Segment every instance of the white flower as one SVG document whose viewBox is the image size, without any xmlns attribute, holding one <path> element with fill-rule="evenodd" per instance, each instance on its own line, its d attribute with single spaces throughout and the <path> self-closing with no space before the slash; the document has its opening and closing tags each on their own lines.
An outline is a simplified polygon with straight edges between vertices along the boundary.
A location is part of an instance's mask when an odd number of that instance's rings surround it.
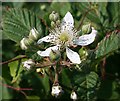
<svg viewBox="0 0 120 101">
<path fill-rule="evenodd" d="M 77 95 L 73 90 L 70 96 L 70 98 L 74 100 L 74 101 L 77 100 Z"/>
<path fill-rule="evenodd" d="M 51 91 L 52 96 L 58 97 L 63 91 L 61 86 L 57 85 L 53 86 L 52 87 L 52 93 Z"/>
<path fill-rule="evenodd" d="M 32 66 L 33 67 L 35 65 L 34 61 L 31 59 L 28 60 L 23 62 L 22 61 L 23 67 L 24 67 L 28 70 L 30 70 Z"/>
<path fill-rule="evenodd" d="M 49 56 L 49 55 L 51 51 L 51 49 L 53 50 L 57 50 L 63 48 L 67 49 L 66 50 L 67 56 L 70 60 L 72 62 L 76 64 L 80 64 L 81 62 L 79 55 L 77 52 L 75 52 L 68 48 L 69 46 L 78 45 L 85 46 L 91 44 L 95 39 L 95 37 L 97 32 L 92 26 L 92 32 L 89 34 L 80 36 L 80 37 L 77 36 L 78 30 L 77 32 L 74 28 L 74 21 L 72 16 L 70 12 L 67 12 L 67 13 L 63 19 L 61 24 L 59 26 L 57 25 L 54 29 L 50 30 L 50 34 L 47 36 L 40 39 L 39 39 L 37 43 L 40 44 L 42 42 L 49 42 L 53 44 L 54 46 L 48 48 L 44 51 L 38 51 L 37 53 L 41 56 Z"/>
</svg>

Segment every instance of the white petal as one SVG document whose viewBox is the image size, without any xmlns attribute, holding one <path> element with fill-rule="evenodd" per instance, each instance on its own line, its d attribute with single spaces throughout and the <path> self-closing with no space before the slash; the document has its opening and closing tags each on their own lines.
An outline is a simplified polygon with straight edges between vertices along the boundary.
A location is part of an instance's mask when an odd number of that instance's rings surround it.
<svg viewBox="0 0 120 101">
<path fill-rule="evenodd" d="M 73 28 L 74 26 L 74 21 L 73 17 L 70 12 L 67 12 L 65 16 L 62 21 L 61 28 L 62 26 L 64 30 L 64 28 L 70 29 L 68 28 Z"/>
<path fill-rule="evenodd" d="M 20 45 L 23 50 L 25 50 L 29 47 L 26 46 L 24 42 L 25 40 L 25 38 L 24 38 L 20 41 Z"/>
<path fill-rule="evenodd" d="M 76 64 L 80 64 L 81 62 L 80 58 L 78 53 L 73 51 L 67 47 L 66 48 L 67 57 L 71 60 L 70 61 Z"/>
<path fill-rule="evenodd" d="M 47 48 L 45 51 L 37 51 L 37 53 L 41 56 L 46 57 L 44 56 L 49 56 L 50 52 L 52 51 L 50 50 L 58 50 L 58 46 L 55 46 Z"/>
<path fill-rule="evenodd" d="M 24 67 L 28 70 L 30 70 L 32 66 L 33 67 L 35 64 L 35 62 L 31 59 L 28 60 L 23 62 L 22 61 L 23 67 Z"/>
<path fill-rule="evenodd" d="M 75 40 L 75 44 L 79 45 L 84 46 L 91 44 L 95 39 L 97 32 L 96 30 L 92 28 L 92 32 L 91 33 L 87 35 L 83 35 L 79 37 L 80 38 Z"/>
<path fill-rule="evenodd" d="M 50 42 L 54 40 L 55 40 L 55 36 L 53 35 L 49 35 L 45 37 L 44 37 L 40 39 L 39 39 L 37 43 L 39 44 L 43 42 Z"/>
<path fill-rule="evenodd" d="M 38 31 L 34 28 L 30 30 L 30 34 L 33 35 L 37 40 L 37 37 Z"/>
</svg>

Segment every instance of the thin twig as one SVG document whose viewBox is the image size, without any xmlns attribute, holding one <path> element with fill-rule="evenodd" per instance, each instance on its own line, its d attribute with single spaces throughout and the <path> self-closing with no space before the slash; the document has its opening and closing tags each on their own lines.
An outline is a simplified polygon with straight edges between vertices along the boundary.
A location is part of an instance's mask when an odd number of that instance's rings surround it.
<svg viewBox="0 0 120 101">
<path fill-rule="evenodd" d="M 103 58 L 101 71 L 102 76 L 103 80 L 105 80 L 105 76 L 106 74 L 105 70 L 106 58 Z"/>
<path fill-rule="evenodd" d="M 44 25 L 45 25 L 47 29 L 49 29 L 47 24 L 46 23 L 43 19 L 43 17 L 42 19 L 39 15 L 39 18 Z"/>
<path fill-rule="evenodd" d="M 50 66 L 55 66 L 56 64 L 56 62 L 50 63 L 52 62 L 43 64 L 39 63 L 35 65 L 37 66 L 35 67 L 42 68 Z M 71 65 L 75 65 L 74 64 L 66 61 L 61 61 L 60 64 L 60 66 L 66 66 L 70 67 Z"/>
<path fill-rule="evenodd" d="M 25 58 L 27 57 L 24 55 L 20 55 L 20 57 L 16 58 L 16 57 L 10 60 L 0 63 L 0 65 L 3 64 L 1 65 L 7 64 L 11 62 Z"/>
<path fill-rule="evenodd" d="M 95 10 L 93 9 L 87 9 L 89 10 L 85 12 L 79 25 L 77 29 L 78 31 L 82 25 L 85 18 L 90 11 Z"/>
<path fill-rule="evenodd" d="M 27 96 L 25 92 L 21 90 L 34 90 L 31 88 L 16 88 L 12 86 L 5 84 L 4 84 L 0 82 L 0 85 L 4 86 L 11 89 L 21 92 L 24 96 Z"/>
<path fill-rule="evenodd" d="M 68 87 L 59 82 L 60 85 L 64 88 L 71 91 L 74 90 L 70 87 Z M 54 81 L 51 77 L 47 71 L 45 71 L 47 75 L 48 76 L 50 81 L 53 83 L 54 83 Z"/>
</svg>

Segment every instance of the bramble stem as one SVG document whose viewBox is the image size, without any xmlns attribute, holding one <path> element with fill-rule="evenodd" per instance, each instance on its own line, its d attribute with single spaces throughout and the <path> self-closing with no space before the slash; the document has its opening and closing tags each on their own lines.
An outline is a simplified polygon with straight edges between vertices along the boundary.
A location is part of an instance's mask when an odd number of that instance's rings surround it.
<svg viewBox="0 0 120 101">
<path fill-rule="evenodd" d="M 78 31 L 82 25 L 85 18 L 90 11 L 95 10 L 93 9 L 87 9 L 89 10 L 85 12 L 79 25 L 77 29 Z"/>
<path fill-rule="evenodd" d="M 20 55 L 19 59 L 18 57 L 17 59 L 16 57 L 10 60 L 3 62 L 0 63 L 0 65 L 8 64 L 8 63 L 18 60 L 25 58 L 27 57 L 24 55 Z"/>
</svg>

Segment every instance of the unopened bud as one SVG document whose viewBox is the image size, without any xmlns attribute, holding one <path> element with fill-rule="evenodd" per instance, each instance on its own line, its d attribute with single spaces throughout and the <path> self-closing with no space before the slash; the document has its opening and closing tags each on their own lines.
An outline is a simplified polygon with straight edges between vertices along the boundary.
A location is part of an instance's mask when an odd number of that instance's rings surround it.
<svg viewBox="0 0 120 101">
<path fill-rule="evenodd" d="M 54 10 L 49 16 L 49 19 L 52 21 L 57 21 L 59 18 L 59 14 L 57 12 L 56 14 Z"/>
<path fill-rule="evenodd" d="M 33 40 L 29 38 L 25 38 L 24 40 L 24 44 L 27 46 L 30 46 L 33 42 Z"/>
<path fill-rule="evenodd" d="M 83 34 L 87 34 L 91 33 L 92 30 L 91 25 L 92 24 L 87 24 L 82 26 L 82 30 Z"/>
<path fill-rule="evenodd" d="M 73 90 L 70 96 L 70 98 L 74 100 L 74 101 L 77 100 L 77 95 Z"/>
<path fill-rule="evenodd" d="M 24 50 L 28 49 L 27 45 L 25 43 L 26 38 L 24 38 L 20 41 L 20 45 L 23 50 Z"/>
<path fill-rule="evenodd" d="M 35 66 L 35 62 L 31 59 L 28 60 L 24 62 L 22 62 L 23 66 L 26 70 L 30 70 Z"/>
<path fill-rule="evenodd" d="M 53 85 L 52 88 L 52 93 L 51 91 L 52 96 L 53 96 L 57 97 L 61 95 L 63 91 L 61 86 L 57 85 Z"/>
<path fill-rule="evenodd" d="M 33 40 L 37 40 L 39 37 L 40 36 L 38 32 L 35 28 L 34 28 L 30 31 L 29 38 Z"/>
<path fill-rule="evenodd" d="M 80 30 L 76 33 L 80 36 L 82 35 L 82 31 Z"/>
<path fill-rule="evenodd" d="M 88 54 L 87 50 L 85 48 L 81 48 L 79 51 L 79 53 L 81 57 L 82 60 L 85 60 L 87 58 Z"/>
<path fill-rule="evenodd" d="M 54 28 L 55 26 L 55 22 L 51 21 L 51 27 Z"/>
<path fill-rule="evenodd" d="M 58 25 L 60 25 L 60 20 L 57 20 L 56 23 Z"/>
<path fill-rule="evenodd" d="M 45 74 L 45 72 L 43 68 L 37 68 L 36 71 L 39 75 L 40 73 L 40 76 L 44 76 Z"/>
<path fill-rule="evenodd" d="M 53 62 L 54 61 L 58 61 L 60 59 L 61 55 L 59 51 L 57 50 L 51 50 L 50 54 L 49 55 L 51 61 Z"/>
</svg>

